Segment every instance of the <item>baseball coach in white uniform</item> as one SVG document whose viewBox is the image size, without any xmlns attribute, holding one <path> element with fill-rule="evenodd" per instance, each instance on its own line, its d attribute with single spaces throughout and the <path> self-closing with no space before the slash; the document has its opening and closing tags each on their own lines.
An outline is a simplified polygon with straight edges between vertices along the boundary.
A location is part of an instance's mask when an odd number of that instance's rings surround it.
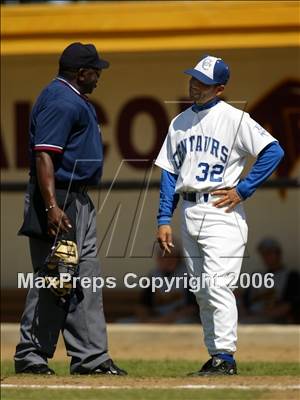
<svg viewBox="0 0 300 400">
<path fill-rule="evenodd" d="M 229 67 L 222 59 L 206 55 L 194 68 L 184 71 L 191 76 L 189 90 L 193 105 L 175 117 L 171 122 L 168 133 L 156 161 L 156 165 L 162 169 L 158 221 L 158 241 L 163 250 L 169 252 L 174 245 L 172 239 L 171 218 L 181 195 L 182 198 L 182 239 L 186 266 L 191 277 L 195 277 L 201 281 L 200 289 L 195 292 L 203 327 L 205 344 L 211 357 L 200 370 L 190 374 L 195 376 L 225 374 L 232 375 L 238 373 L 234 357 L 237 339 L 237 313 L 236 302 L 232 288 L 237 282 L 241 268 L 248 230 L 242 202 L 254 193 L 257 187 L 269 177 L 282 159 L 284 153 L 277 140 L 245 112 L 233 107 L 219 98 L 229 79 Z M 249 154 L 257 158 L 246 178 L 239 180 Z"/>
</svg>

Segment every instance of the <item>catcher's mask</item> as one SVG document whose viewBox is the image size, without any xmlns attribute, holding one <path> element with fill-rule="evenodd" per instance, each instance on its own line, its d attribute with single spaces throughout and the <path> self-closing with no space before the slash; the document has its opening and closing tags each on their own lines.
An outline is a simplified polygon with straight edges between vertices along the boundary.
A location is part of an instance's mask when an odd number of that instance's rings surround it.
<svg viewBox="0 0 300 400">
<path fill-rule="evenodd" d="M 73 286 L 74 278 L 79 277 L 79 260 L 77 246 L 75 242 L 68 240 L 59 240 L 51 250 L 51 252 L 47 258 L 44 267 L 41 272 L 41 274 L 45 279 L 45 281 L 49 288 L 56 296 L 61 297 L 70 296 L 74 288 Z"/>
</svg>

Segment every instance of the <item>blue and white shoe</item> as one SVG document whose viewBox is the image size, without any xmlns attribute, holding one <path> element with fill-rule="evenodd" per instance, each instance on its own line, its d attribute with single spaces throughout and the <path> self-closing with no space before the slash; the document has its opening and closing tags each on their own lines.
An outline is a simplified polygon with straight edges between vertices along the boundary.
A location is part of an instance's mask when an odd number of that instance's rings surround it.
<svg viewBox="0 0 300 400">
<path fill-rule="evenodd" d="M 237 373 L 237 368 L 235 360 L 232 357 L 232 362 L 227 359 L 222 358 L 218 355 L 214 355 L 211 359 L 206 362 L 199 371 L 193 372 L 187 375 L 190 376 L 204 376 L 227 375 L 236 375 Z"/>
</svg>

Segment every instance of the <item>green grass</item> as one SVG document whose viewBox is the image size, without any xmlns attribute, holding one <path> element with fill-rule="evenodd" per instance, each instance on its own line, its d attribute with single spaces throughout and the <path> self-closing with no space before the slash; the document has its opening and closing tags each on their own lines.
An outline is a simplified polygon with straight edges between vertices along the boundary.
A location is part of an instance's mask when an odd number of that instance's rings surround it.
<svg viewBox="0 0 300 400">
<path fill-rule="evenodd" d="M 95 390 L 49 389 L 1 388 L 1 400 L 70 400 L 117 400 L 219 400 L 251 400 L 249 399 L 263 400 L 268 392 L 267 390 L 210 389 L 152 389 L 149 383 L 149 389 L 105 389 Z M 159 378 L 184 378 L 188 372 L 198 370 L 201 363 L 193 362 L 182 360 L 149 361 L 141 360 L 122 360 L 117 363 L 129 372 L 129 379 L 138 378 L 140 382 L 144 379 L 151 378 L 158 379 L 155 384 L 159 385 Z M 239 376 L 295 376 L 300 375 L 300 367 L 298 363 L 293 362 L 289 363 L 257 362 L 251 363 L 239 363 Z M 63 361 L 53 361 L 48 364 L 56 371 L 56 384 L 58 376 L 62 377 L 62 385 L 69 375 L 69 366 Z M 4 377 L 15 376 L 12 361 L 2 361 L 1 376 Z M 71 378 L 74 384 L 91 384 L 99 378 L 96 376 L 89 377 L 89 381 L 85 383 L 85 377 L 81 376 L 74 376 Z M 34 384 L 44 383 L 51 384 L 52 377 L 41 377 L 31 375 L 31 383 Z M 200 384 L 199 379 L 195 379 L 195 384 Z M 113 384 L 110 378 L 107 383 L 109 385 Z M 126 385 L 126 378 L 124 378 L 124 385 Z M 287 397 L 279 397 L 283 400 Z M 5 379 L 3 383 L 7 383 Z M 288 397 L 291 399 L 296 397 Z"/>
<path fill-rule="evenodd" d="M 117 362 L 121 367 L 128 371 L 130 377 L 135 378 L 174 378 L 185 377 L 188 372 L 191 372 L 199 369 L 202 363 L 182 360 L 161 360 L 157 361 L 147 360 L 122 360 Z M 239 375 L 248 376 L 300 376 L 300 365 L 295 362 L 254 362 L 248 363 L 242 362 L 238 364 L 238 369 Z M 50 361 L 49 366 L 54 369 L 58 376 L 69 376 L 69 366 L 63 361 Z M 1 365 L 1 375 L 5 377 L 14 375 L 13 361 L 4 361 Z"/>
<path fill-rule="evenodd" d="M 117 400 L 173 400 L 231 400 L 247 400 L 260 399 L 263 393 L 259 391 L 229 390 L 196 390 L 192 389 L 184 390 L 158 390 L 124 389 L 120 390 L 116 389 L 112 390 L 73 390 L 43 390 L 42 395 L 40 390 L 22 389 L 17 390 L 15 389 L 2 389 L 1 398 L 3 400 L 69 400 Z"/>
</svg>

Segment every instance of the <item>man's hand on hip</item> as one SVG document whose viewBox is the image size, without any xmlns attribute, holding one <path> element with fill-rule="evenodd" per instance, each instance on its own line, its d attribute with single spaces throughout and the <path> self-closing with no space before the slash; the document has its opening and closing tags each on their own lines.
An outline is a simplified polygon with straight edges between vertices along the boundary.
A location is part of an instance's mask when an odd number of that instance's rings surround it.
<svg viewBox="0 0 300 400">
<path fill-rule="evenodd" d="M 213 204 L 215 207 L 220 208 L 227 206 L 230 206 L 224 211 L 228 213 L 232 211 L 242 200 L 238 194 L 235 188 L 231 188 L 227 189 L 222 189 L 216 190 L 212 192 L 211 193 L 212 196 L 221 196 L 221 198 L 215 201 Z"/>
</svg>

